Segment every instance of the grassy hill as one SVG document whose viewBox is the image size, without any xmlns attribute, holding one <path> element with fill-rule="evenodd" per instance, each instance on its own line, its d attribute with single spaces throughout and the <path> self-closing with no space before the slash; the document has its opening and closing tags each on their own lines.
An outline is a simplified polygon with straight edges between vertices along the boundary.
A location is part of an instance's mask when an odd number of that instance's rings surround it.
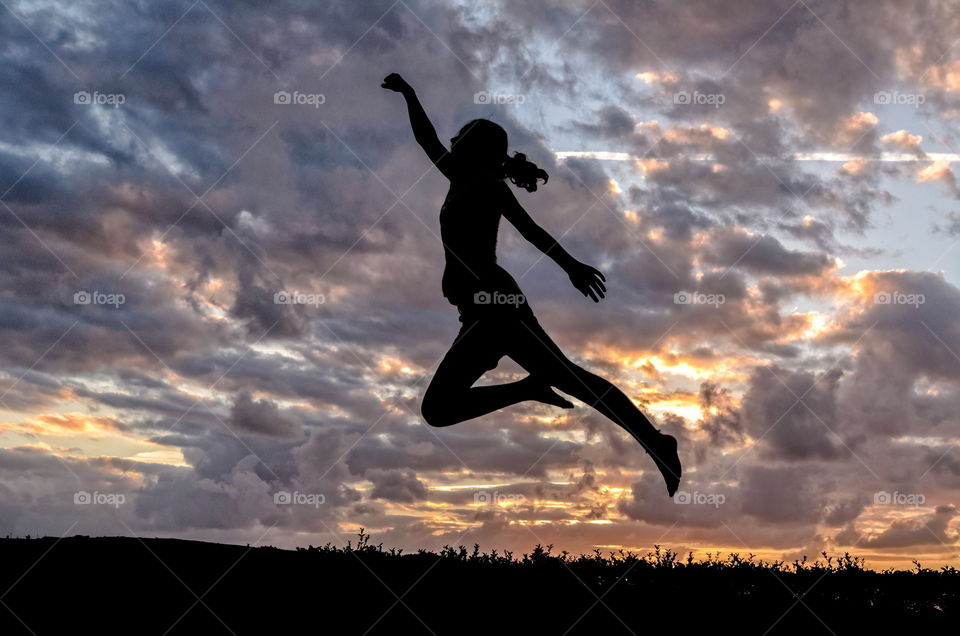
<svg viewBox="0 0 960 636">
<path fill-rule="evenodd" d="M 955 630 L 960 616 L 960 571 L 954 569 L 875 572 L 863 569 L 861 560 L 848 556 L 790 563 L 766 563 L 738 555 L 698 560 L 658 548 L 647 554 L 555 554 L 541 545 L 524 555 L 486 553 L 460 546 L 408 554 L 374 545 L 361 530 L 359 541 L 343 549 L 327 546 L 287 550 L 177 540 L 116 537 L 0 538 L 0 634 L 62 634 L 75 632 L 141 634 L 595 634 L 712 633 L 719 630 L 740 634 L 885 634 L 906 628 Z"/>
</svg>

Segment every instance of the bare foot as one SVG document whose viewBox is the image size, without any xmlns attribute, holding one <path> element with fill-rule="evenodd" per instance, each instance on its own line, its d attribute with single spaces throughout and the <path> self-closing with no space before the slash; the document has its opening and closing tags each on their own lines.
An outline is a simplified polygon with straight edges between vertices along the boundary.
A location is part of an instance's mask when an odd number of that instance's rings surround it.
<svg viewBox="0 0 960 636">
<path fill-rule="evenodd" d="M 560 395 L 556 393 L 550 385 L 533 376 L 529 376 L 522 381 L 528 383 L 530 399 L 544 403 L 568 409 L 575 407 L 572 403 Z"/>
<path fill-rule="evenodd" d="M 621 425 L 639 442 L 646 452 L 654 461 L 665 482 L 669 496 L 673 497 L 680 484 L 682 472 L 682 467 L 677 451 L 678 445 L 675 437 L 663 433 L 656 429 L 642 431 L 635 426 L 623 424 Z"/>
<path fill-rule="evenodd" d="M 666 484 L 669 496 L 673 497 L 679 485 L 682 469 L 677 450 L 677 440 L 673 436 L 661 433 L 657 433 L 654 438 L 643 443 L 644 448 L 654 461 Z"/>
</svg>

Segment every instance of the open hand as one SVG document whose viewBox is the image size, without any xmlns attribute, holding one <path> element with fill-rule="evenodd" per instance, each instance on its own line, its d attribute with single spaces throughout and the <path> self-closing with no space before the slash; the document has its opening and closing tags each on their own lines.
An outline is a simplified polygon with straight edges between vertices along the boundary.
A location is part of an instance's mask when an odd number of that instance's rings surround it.
<svg viewBox="0 0 960 636">
<path fill-rule="evenodd" d="M 380 87 L 390 90 L 401 93 L 411 89 L 410 85 L 404 80 L 400 74 L 396 73 L 392 73 L 385 77 Z"/>
<path fill-rule="evenodd" d="M 606 279 L 601 272 L 593 267 L 583 263 L 577 262 L 566 270 L 573 286 L 585 296 L 588 296 L 597 302 L 604 297 L 606 290 L 604 283 Z"/>
</svg>

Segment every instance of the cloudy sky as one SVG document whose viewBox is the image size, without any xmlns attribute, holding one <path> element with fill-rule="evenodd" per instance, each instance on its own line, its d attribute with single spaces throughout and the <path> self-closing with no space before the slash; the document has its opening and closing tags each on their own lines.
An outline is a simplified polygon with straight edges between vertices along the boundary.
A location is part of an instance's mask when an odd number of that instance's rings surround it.
<svg viewBox="0 0 960 636">
<path fill-rule="evenodd" d="M 0 204 L 0 409 L 0 533 L 165 536 L 284 546 L 343 542 L 365 526 L 377 542 L 411 549 L 461 543 L 525 551 L 538 542 L 577 552 L 594 549 L 735 551 L 777 558 L 851 551 L 878 568 L 957 563 L 960 414 L 960 185 L 956 177 L 960 148 L 960 4 L 879 0 L 744 0 L 738 3 L 601 0 L 460 3 L 423 0 L 76 2 L 5 1 L 0 9 Z M 443 258 L 437 216 L 447 186 L 413 141 L 401 98 L 378 87 L 389 72 L 401 72 L 417 90 L 444 141 L 470 118 L 488 117 L 509 130 L 511 144 L 551 173 L 547 187 L 517 197 L 573 254 L 605 271 L 610 294 L 599 306 L 578 295 L 561 271 L 504 224 L 499 259 L 522 284 L 543 325 L 572 357 L 614 381 L 680 442 L 686 477 L 673 501 L 638 444 L 582 404 L 570 412 L 528 403 L 446 429 L 432 429 L 419 418 L 419 401 L 434 369 L 458 330 L 457 313 L 439 293 Z M 518 379 L 523 371 L 506 359 L 483 383 Z"/>
</svg>

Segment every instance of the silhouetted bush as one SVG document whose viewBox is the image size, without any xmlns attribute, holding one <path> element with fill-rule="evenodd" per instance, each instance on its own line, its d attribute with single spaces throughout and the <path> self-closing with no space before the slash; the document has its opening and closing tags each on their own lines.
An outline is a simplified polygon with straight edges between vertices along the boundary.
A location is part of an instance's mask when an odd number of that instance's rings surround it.
<svg viewBox="0 0 960 636">
<path fill-rule="evenodd" d="M 739 634 L 885 634 L 906 629 L 955 629 L 960 612 L 960 575 L 954 567 L 875 572 L 864 568 L 863 559 L 848 554 L 787 562 L 758 560 L 753 554 L 709 554 L 702 560 L 659 547 L 644 555 L 624 551 L 573 555 L 540 544 L 521 556 L 458 546 L 407 554 L 372 543 L 362 528 L 358 540 L 341 548 L 329 545 L 288 550 L 165 539 L 71 537 L 0 540 L 0 594 L 0 634 L 60 634 L 88 628 L 100 633 L 153 634 L 282 634 L 298 632 L 345 634 L 467 634 L 482 633 L 581 634 L 702 633 L 720 629 Z"/>
</svg>

